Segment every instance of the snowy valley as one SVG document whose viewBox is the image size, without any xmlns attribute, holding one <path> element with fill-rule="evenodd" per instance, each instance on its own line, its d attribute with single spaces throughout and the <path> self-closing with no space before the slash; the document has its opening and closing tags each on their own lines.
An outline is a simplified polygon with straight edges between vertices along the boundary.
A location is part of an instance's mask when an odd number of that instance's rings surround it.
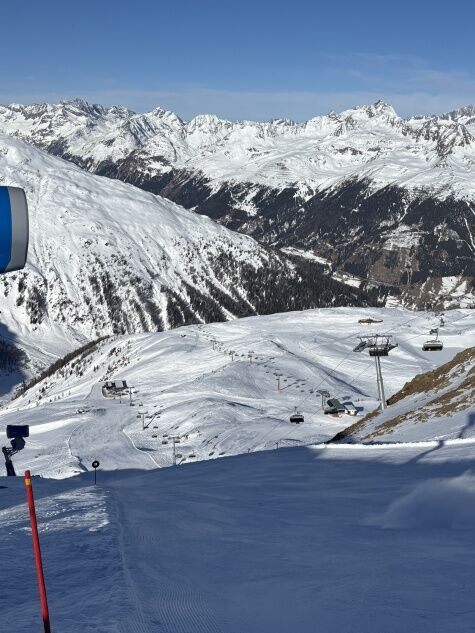
<svg viewBox="0 0 475 633">
<path fill-rule="evenodd" d="M 188 326 L 163 333 L 117 336 L 99 342 L 38 382 L 0 410 L 2 424 L 22 423 L 31 425 L 31 440 L 17 458 L 19 464 L 29 464 L 37 473 L 58 477 L 70 476 L 89 468 L 89 464 L 99 454 L 104 469 L 153 468 L 173 465 L 173 436 L 178 438 L 176 449 L 181 463 L 297 445 L 317 444 L 331 439 L 355 419 L 347 415 L 325 415 L 320 390 L 327 390 L 342 402 L 353 402 L 361 417 L 377 408 L 378 395 L 373 357 L 353 352 L 359 335 L 373 334 L 381 330 L 392 333 L 398 345 L 382 362 L 387 398 L 391 397 L 416 375 L 433 370 L 473 343 L 475 336 L 475 314 L 469 310 L 451 311 L 443 329 L 444 351 L 423 353 L 421 346 L 439 317 L 429 313 L 414 313 L 400 308 L 390 309 L 336 308 L 245 318 L 222 324 Z M 105 398 L 101 390 L 104 381 L 125 379 L 134 392 L 112 399 Z M 468 401 L 457 418 L 459 426 L 446 420 L 446 439 L 456 438 L 459 428 L 463 427 L 472 401 Z M 429 422 L 417 425 L 420 441 L 436 437 Z M 291 425 L 288 418 L 296 409 L 305 415 L 305 424 Z M 360 324 L 359 320 L 369 318 L 382 323 Z"/>
</svg>

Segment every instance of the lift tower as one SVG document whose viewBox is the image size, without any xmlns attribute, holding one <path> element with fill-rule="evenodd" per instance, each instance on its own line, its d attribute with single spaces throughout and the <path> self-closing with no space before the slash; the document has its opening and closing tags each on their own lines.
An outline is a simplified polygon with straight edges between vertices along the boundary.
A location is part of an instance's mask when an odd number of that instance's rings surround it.
<svg viewBox="0 0 475 633">
<path fill-rule="evenodd" d="M 397 347 L 397 343 L 392 343 L 392 335 L 376 334 L 375 335 L 363 336 L 359 336 L 360 341 L 353 351 L 356 352 L 368 351 L 370 356 L 375 358 L 377 384 L 378 390 L 378 394 L 382 412 L 386 407 L 386 402 L 383 379 L 381 368 L 380 359 L 383 356 L 388 356 L 390 351 Z"/>
</svg>

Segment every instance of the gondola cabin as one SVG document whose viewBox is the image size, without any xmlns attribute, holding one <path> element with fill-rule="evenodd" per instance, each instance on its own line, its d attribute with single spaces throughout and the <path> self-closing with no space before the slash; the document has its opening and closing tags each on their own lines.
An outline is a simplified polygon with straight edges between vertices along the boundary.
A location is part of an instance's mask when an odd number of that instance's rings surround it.
<svg viewBox="0 0 475 633">
<path fill-rule="evenodd" d="M 290 416 L 290 423 L 296 424 L 300 424 L 304 422 L 304 416 L 303 414 L 299 412 L 296 412 Z"/>
<path fill-rule="evenodd" d="M 441 341 L 437 340 L 430 340 L 423 343 L 422 350 L 425 351 L 441 351 L 443 348 L 443 344 Z"/>
</svg>

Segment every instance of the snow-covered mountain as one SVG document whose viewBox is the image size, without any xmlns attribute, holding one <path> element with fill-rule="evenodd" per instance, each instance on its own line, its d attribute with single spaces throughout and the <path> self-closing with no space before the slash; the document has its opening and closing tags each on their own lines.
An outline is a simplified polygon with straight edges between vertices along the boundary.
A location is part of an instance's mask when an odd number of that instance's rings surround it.
<svg viewBox="0 0 475 633">
<path fill-rule="evenodd" d="M 72 164 L 11 137 L 0 137 L 0 184 L 21 186 L 26 191 L 31 215 L 31 240 L 27 266 L 24 271 L 3 275 L 0 281 L 2 340 L 21 341 L 32 364 L 38 361 L 41 365 L 88 341 L 104 335 L 162 330 L 187 323 L 221 321 L 240 316 L 321 305 L 365 303 L 364 294 L 321 274 L 317 268 L 294 265 L 286 256 L 267 249 L 248 236 L 235 233 L 209 219 L 130 185 L 93 175 Z M 9 372 L 10 366 L 0 368 Z"/>
<path fill-rule="evenodd" d="M 120 107 L 107 108 L 78 100 L 54 105 L 10 106 L 0 107 L 0 131 L 18 137 L 72 161 L 93 172 L 117 178 L 162 195 L 186 207 L 208 215 L 231 228 L 247 233 L 266 243 L 312 251 L 327 259 L 332 266 L 351 274 L 394 287 L 410 305 L 461 305 L 473 302 L 475 239 L 475 107 L 470 106 L 438 116 L 401 119 L 390 106 L 382 102 L 314 118 L 301 124 L 281 119 L 263 123 L 226 121 L 211 115 L 201 115 L 186 123 L 173 113 L 158 108 L 141 115 Z"/>
<path fill-rule="evenodd" d="M 471 200 L 475 199 L 475 185 L 471 176 L 475 154 L 475 105 L 439 116 L 401 119 L 391 106 L 382 102 L 314 118 L 301 124 L 281 119 L 261 123 L 249 121 L 230 122 L 211 115 L 200 115 L 186 123 L 174 113 L 157 108 L 148 113 L 137 114 L 123 107 L 105 107 L 76 100 L 52 105 L 46 104 L 28 106 L 14 105 L 0 107 L 0 128 L 3 133 L 19 137 L 53 152 L 80 161 L 94 172 L 103 172 L 107 166 L 128 159 L 147 162 L 148 176 L 170 174 L 172 168 L 200 172 L 217 186 L 223 182 L 241 182 L 281 189 L 300 183 L 306 187 L 306 195 L 332 187 L 337 187 L 349 180 L 371 179 L 374 188 L 397 185 L 409 190 L 431 189 L 441 200 L 450 196 Z"/>
</svg>

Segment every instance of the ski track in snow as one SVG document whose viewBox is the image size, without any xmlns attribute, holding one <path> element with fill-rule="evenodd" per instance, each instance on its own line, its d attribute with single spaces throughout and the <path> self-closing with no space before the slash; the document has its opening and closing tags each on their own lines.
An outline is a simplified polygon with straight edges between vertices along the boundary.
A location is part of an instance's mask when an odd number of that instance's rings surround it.
<svg viewBox="0 0 475 633">
<path fill-rule="evenodd" d="M 127 595 L 132 605 L 132 612 L 120 625 L 120 632 L 125 633 L 155 633 L 158 627 L 178 633 L 205 632 L 218 633 L 221 629 L 216 626 L 212 610 L 206 604 L 199 590 L 187 582 L 185 575 L 179 582 L 163 579 L 160 568 L 146 563 L 148 552 L 167 546 L 159 529 L 143 527 L 148 518 L 142 517 L 140 521 L 130 511 L 128 499 L 124 505 L 121 491 L 116 489 L 113 493 L 118 513 L 119 537 L 121 557 L 127 588 Z M 138 501 L 138 505 L 145 507 L 150 503 L 150 490 L 136 492 L 143 497 Z"/>
<path fill-rule="evenodd" d="M 467 606 L 475 588 L 472 569 L 475 515 L 457 508 L 452 490 L 469 501 L 475 494 L 474 477 L 466 473 L 473 461 L 474 438 L 468 441 L 454 441 L 441 446 L 434 442 L 371 446 L 338 445 L 270 451 L 172 469 L 100 473 L 99 486 L 91 487 L 88 474 L 66 481 L 35 480 L 53 625 L 66 632 L 175 633 L 287 633 L 292 630 L 314 633 L 316 621 L 325 633 L 339 633 L 355 628 L 361 633 L 415 631 L 422 633 L 469 631 L 473 611 Z M 18 539 L 24 538 L 24 522 L 15 506 L 4 506 L 4 491 L 0 491 L 0 546 L 17 550 L 16 574 L 25 574 L 23 562 L 27 541 L 19 548 Z M 39 621 L 34 572 L 24 588 L 28 597 L 14 633 L 32 633 L 31 622 Z M 77 525 L 71 536 L 81 557 L 57 580 L 52 573 L 67 554 L 68 529 Z M 113 577 L 87 575 L 98 553 L 99 542 L 107 543 L 95 564 Z M 101 498 L 106 501 L 107 521 L 92 512 Z M 85 593 L 82 602 L 70 601 L 80 588 Z M 6 587 L 6 605 L 15 595 Z M 66 485 L 70 492 L 57 492 Z M 385 527 L 388 521 L 399 527 Z M 86 625 L 83 609 L 89 614 Z"/>
</svg>

